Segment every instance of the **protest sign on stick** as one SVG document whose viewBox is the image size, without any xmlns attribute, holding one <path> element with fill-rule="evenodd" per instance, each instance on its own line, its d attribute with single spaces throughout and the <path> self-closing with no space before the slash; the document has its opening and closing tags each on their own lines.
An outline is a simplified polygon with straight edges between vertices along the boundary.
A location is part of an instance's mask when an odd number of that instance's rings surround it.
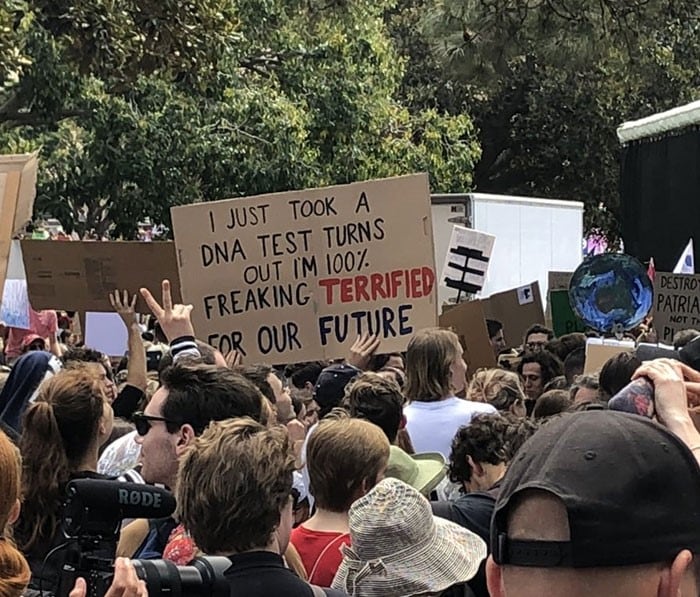
<svg viewBox="0 0 700 597">
<path fill-rule="evenodd" d="M 160 281 L 166 278 L 170 280 L 174 298 L 178 303 L 181 297 L 175 249 L 173 242 L 77 241 L 40 241 L 30 240 L 21 243 L 28 284 L 30 302 L 33 309 L 61 309 L 85 312 L 113 312 L 108 295 L 115 290 L 124 290 L 137 295 L 140 287 L 145 287 L 158 296 L 160 292 Z M 136 306 L 138 313 L 150 313 L 149 309 L 140 296 Z"/>
<path fill-rule="evenodd" d="M 428 180 L 424 174 L 331 187 L 189 205 L 171 209 L 184 300 L 195 305 L 192 316 L 197 336 L 223 351 L 240 350 L 248 362 L 286 363 L 346 356 L 358 333 L 378 333 L 382 341 L 378 353 L 404 350 L 413 332 L 436 324 L 435 271 Z"/>
<path fill-rule="evenodd" d="M 676 332 L 689 328 L 700 329 L 700 275 L 676 274 L 656 272 L 654 283 L 654 305 L 653 324 L 658 336 L 658 341 L 662 343 L 671 344 Z"/>
<path fill-rule="evenodd" d="M 457 303 L 462 293 L 473 294 L 481 290 L 485 283 L 487 271 L 495 240 L 495 236 L 483 233 L 465 227 L 454 225 L 441 277 L 441 284 L 458 291 L 457 298 Z"/>
</svg>

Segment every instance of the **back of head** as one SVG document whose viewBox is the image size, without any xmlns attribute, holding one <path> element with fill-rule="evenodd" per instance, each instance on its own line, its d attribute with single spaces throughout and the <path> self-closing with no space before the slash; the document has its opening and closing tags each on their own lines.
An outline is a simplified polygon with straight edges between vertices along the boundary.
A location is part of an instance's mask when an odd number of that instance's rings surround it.
<svg viewBox="0 0 700 597">
<path fill-rule="evenodd" d="M 21 431 L 21 421 L 27 406 L 43 380 L 60 368 L 60 362 L 49 353 L 38 351 L 32 351 L 21 356 L 16 362 L 10 373 L 0 394 L 0 419 L 4 425 L 13 431 L 17 432 Z"/>
<path fill-rule="evenodd" d="M 556 356 L 563 362 L 573 352 L 580 349 L 585 349 L 586 337 L 583 333 L 567 333 L 549 342 L 546 348 Z"/>
<path fill-rule="evenodd" d="M 197 435 L 201 434 L 209 423 L 235 417 L 249 417 L 264 424 L 267 422 L 267 411 L 264 406 L 263 397 L 257 387 L 247 379 L 231 370 L 210 365 L 200 364 L 178 364 L 161 372 L 161 382 L 168 393 L 162 407 L 162 414 L 167 419 L 191 425 Z"/>
<path fill-rule="evenodd" d="M 0 432 L 0 475 L 3 490 L 0 494 L 0 531 L 2 535 L 0 542 L 0 597 L 21 597 L 30 579 L 30 568 L 25 558 L 16 548 L 10 538 L 11 526 L 16 515 L 21 495 L 21 462 L 19 451 L 4 433 Z"/>
<path fill-rule="evenodd" d="M 391 380 L 375 373 L 365 373 L 357 377 L 348 387 L 344 403 L 351 417 L 366 420 L 376 425 L 382 429 L 391 444 L 395 443 L 399 428 L 402 420 L 404 399 L 397 384 Z"/>
<path fill-rule="evenodd" d="M 178 516 L 196 543 L 205 553 L 226 555 L 265 548 L 279 523 L 281 510 L 291 498 L 294 460 L 286 432 L 282 427 L 267 428 L 248 418 L 214 422 L 194 443 L 183 458 L 179 469 L 176 495 L 178 507 Z"/>
<path fill-rule="evenodd" d="M 63 364 L 68 368 L 74 365 L 82 363 L 103 363 L 105 358 L 104 354 L 99 351 L 86 347 L 70 347 L 61 357 Z"/>
<path fill-rule="evenodd" d="M 342 419 L 321 422 L 309 439 L 307 449 L 307 463 L 312 493 L 319 508 L 335 512 L 346 512 L 361 491 L 364 484 L 368 490 L 377 482 L 379 474 L 385 470 L 389 456 L 389 443 L 383 431 L 374 424 L 358 419 Z"/>
<path fill-rule="evenodd" d="M 406 382 L 405 393 L 408 400 L 421 401 L 435 401 L 452 394 L 451 381 L 451 367 L 453 363 L 462 353 L 458 338 L 455 333 L 449 330 L 437 328 L 432 328 L 419 331 L 410 340 L 406 354 Z"/>
<path fill-rule="evenodd" d="M 625 386 L 630 382 L 633 374 L 642 364 L 641 360 L 632 352 L 624 352 L 616 355 L 607 361 L 603 366 L 600 372 L 599 377 L 600 389 L 606 394 L 608 399 L 616 394 Z"/>
<path fill-rule="evenodd" d="M 689 343 L 700 336 L 700 331 L 695 329 L 687 329 L 677 332 L 673 337 L 672 343 L 675 350 L 679 350 L 684 347 Z"/>
<path fill-rule="evenodd" d="M 568 354 L 564 361 L 564 374 L 569 385 L 572 385 L 576 377 L 583 373 L 585 365 L 585 347 L 581 348 L 578 348 Z"/>
<path fill-rule="evenodd" d="M 20 545 L 25 551 L 37 542 L 51 538 L 56 530 L 63 489 L 71 473 L 77 471 L 90 450 L 97 447 L 100 423 L 108 406 L 100 379 L 92 371 L 85 368 L 75 368 L 61 371 L 42 385 L 37 400 L 27 411 L 19 444 L 23 460 L 23 489 L 24 503 L 17 534 Z"/>
<path fill-rule="evenodd" d="M 500 321 L 491 319 L 486 319 L 486 323 L 487 327 L 488 335 L 490 339 L 495 337 L 498 333 L 500 331 L 503 329 L 503 325 Z"/>
<path fill-rule="evenodd" d="M 273 370 L 272 366 L 265 364 L 255 364 L 253 365 L 243 365 L 233 368 L 234 372 L 238 373 L 251 382 L 257 387 L 264 397 L 268 399 L 270 403 L 275 404 L 276 398 L 272 387 L 268 381 L 269 374 L 273 374 Z"/>
<path fill-rule="evenodd" d="M 499 411 L 507 411 L 518 402 L 524 402 L 525 396 L 519 376 L 514 372 L 495 368 L 493 369 L 481 370 L 474 374 L 467 390 L 467 399 L 479 402 L 486 402 L 492 405 Z"/>
<path fill-rule="evenodd" d="M 540 585 L 567 570 L 631 568 L 628 577 L 637 574 L 640 566 L 668 566 L 683 549 L 700 554 L 700 530 L 697 505 L 700 501 L 700 469 L 691 451 L 677 437 L 649 419 L 613 411 L 591 411 L 566 415 L 548 422 L 523 445 L 505 476 L 492 521 L 491 535 L 493 558 L 497 564 L 518 571 L 518 587 L 532 583 L 530 594 L 559 594 L 554 588 Z M 526 594 L 513 585 L 507 587 L 509 580 L 504 571 L 506 595 Z M 592 594 L 621 594 L 614 583 L 607 591 Z M 571 589 L 582 589 L 572 594 L 583 594 L 584 585 L 571 584 Z M 582 575 L 577 582 L 584 583 L 587 577 Z"/>
<path fill-rule="evenodd" d="M 346 388 L 351 381 L 361 374 L 361 371 L 355 367 L 346 363 L 338 363 L 329 366 L 324 369 L 319 376 L 313 390 L 313 398 L 319 406 L 319 417 L 323 418 L 335 408 L 340 406 L 345 396 Z"/>
<path fill-rule="evenodd" d="M 208 344 L 199 340 L 195 340 L 199 352 L 199 356 L 183 356 L 178 359 L 179 364 L 186 364 L 193 365 L 198 364 L 217 365 L 217 351 Z M 158 363 L 158 371 L 160 376 L 167 369 L 174 365 L 173 353 L 169 351 L 164 352 Z"/>
<path fill-rule="evenodd" d="M 284 377 L 290 379 L 293 386 L 300 390 L 304 389 L 307 383 L 314 387 L 323 369 L 328 366 L 328 363 L 320 361 L 311 361 L 287 366 L 284 371 Z"/>
<path fill-rule="evenodd" d="M 532 414 L 535 419 L 540 419 L 552 416 L 565 412 L 572 404 L 568 391 L 564 390 L 550 390 L 543 393 L 536 401 Z"/>
<path fill-rule="evenodd" d="M 454 483 L 465 483 L 470 481 L 472 474 L 472 470 L 467 457 L 478 463 L 497 465 L 498 464 L 507 464 L 509 460 L 509 454 L 507 444 L 508 421 L 500 415 L 480 415 L 473 418 L 469 425 L 464 426 L 459 429 L 452 441 L 449 466 L 449 478 Z"/>
</svg>

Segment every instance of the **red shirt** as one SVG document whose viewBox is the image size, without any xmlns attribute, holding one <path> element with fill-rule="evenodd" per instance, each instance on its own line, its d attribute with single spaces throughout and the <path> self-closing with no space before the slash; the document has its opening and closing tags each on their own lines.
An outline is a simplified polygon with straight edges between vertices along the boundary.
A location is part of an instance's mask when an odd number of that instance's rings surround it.
<svg viewBox="0 0 700 597">
<path fill-rule="evenodd" d="M 346 533 L 315 531 L 310 530 L 301 525 L 292 531 L 291 542 L 298 552 L 309 578 L 307 582 L 323 587 L 330 587 L 343 558 L 341 550 L 342 545 L 351 545 L 350 535 Z"/>
<path fill-rule="evenodd" d="M 52 310 L 45 310 L 37 312 L 30 308 L 29 313 L 30 330 L 24 330 L 19 328 L 9 327 L 9 334 L 6 349 L 6 355 L 11 358 L 21 356 L 22 341 L 25 337 L 31 334 L 35 334 L 40 336 L 45 339 L 55 335 L 58 328 L 58 320 L 56 312 Z"/>
</svg>

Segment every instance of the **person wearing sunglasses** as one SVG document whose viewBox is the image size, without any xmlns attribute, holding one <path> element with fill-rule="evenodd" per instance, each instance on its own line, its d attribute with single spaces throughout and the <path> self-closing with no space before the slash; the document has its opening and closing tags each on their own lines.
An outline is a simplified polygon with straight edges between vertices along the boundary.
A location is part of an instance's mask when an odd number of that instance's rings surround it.
<svg viewBox="0 0 700 597">
<path fill-rule="evenodd" d="M 141 475 L 146 482 L 174 488 L 180 459 L 197 437 L 201 435 L 211 422 L 240 417 L 247 417 L 266 425 L 270 411 L 260 391 L 248 380 L 231 370 L 205 364 L 181 363 L 164 370 L 161 375 L 161 386 L 155 393 L 143 412 L 137 412 L 131 417 L 137 432 L 136 442 L 141 446 Z M 149 558 L 161 557 L 172 533 L 178 527 L 175 520 L 169 519 L 165 521 L 135 521 L 123 529 L 117 553 L 126 557 Z"/>
</svg>

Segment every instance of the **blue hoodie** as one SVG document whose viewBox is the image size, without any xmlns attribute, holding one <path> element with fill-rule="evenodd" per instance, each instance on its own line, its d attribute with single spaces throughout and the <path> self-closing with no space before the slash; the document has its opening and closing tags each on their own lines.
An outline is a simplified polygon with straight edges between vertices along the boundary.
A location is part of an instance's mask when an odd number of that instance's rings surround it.
<svg viewBox="0 0 700 597">
<path fill-rule="evenodd" d="M 23 415 L 41 382 L 47 377 L 47 373 L 51 376 L 60 369 L 60 361 L 50 353 L 42 351 L 30 351 L 16 361 L 0 395 L 0 422 L 5 430 L 11 430 L 17 434 L 21 433 Z"/>
</svg>

